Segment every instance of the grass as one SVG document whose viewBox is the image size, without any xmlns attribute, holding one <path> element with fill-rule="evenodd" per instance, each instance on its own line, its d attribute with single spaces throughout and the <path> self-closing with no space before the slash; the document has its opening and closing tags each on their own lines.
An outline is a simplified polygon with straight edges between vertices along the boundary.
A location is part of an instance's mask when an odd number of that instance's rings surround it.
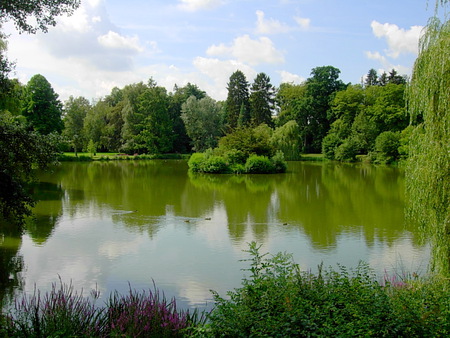
<svg viewBox="0 0 450 338">
<path fill-rule="evenodd" d="M 325 161 L 327 160 L 324 156 L 323 154 L 301 154 L 300 162 L 301 161 Z"/>
<path fill-rule="evenodd" d="M 190 155 L 180 154 L 134 154 L 132 155 L 120 153 L 97 153 L 94 155 L 90 153 L 82 152 L 84 153 L 77 153 L 77 157 L 74 152 L 65 152 L 60 155 L 59 160 L 62 161 L 92 161 L 101 160 L 105 161 L 112 160 L 129 160 L 168 159 L 188 159 Z"/>
</svg>

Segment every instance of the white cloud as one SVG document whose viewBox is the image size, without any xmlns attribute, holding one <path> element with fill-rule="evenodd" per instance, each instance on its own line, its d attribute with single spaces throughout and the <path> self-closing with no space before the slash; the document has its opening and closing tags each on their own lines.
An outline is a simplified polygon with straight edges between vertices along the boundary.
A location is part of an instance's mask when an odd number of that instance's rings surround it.
<svg viewBox="0 0 450 338">
<path fill-rule="evenodd" d="M 116 49 L 128 50 L 140 52 L 144 50 L 140 45 L 139 39 L 137 36 L 131 37 L 125 37 L 113 31 L 109 31 L 107 34 L 99 36 L 97 39 L 100 44 L 101 45 L 107 48 Z"/>
<path fill-rule="evenodd" d="M 217 100 L 222 100 L 226 99 L 227 93 L 227 84 L 232 73 L 238 70 L 242 71 L 246 77 L 248 81 L 252 81 L 256 76 L 257 72 L 251 67 L 241 62 L 234 60 L 227 60 L 225 61 L 214 58 L 195 57 L 193 64 L 197 70 L 207 78 L 200 83 L 197 84 L 212 97 Z"/>
<path fill-rule="evenodd" d="M 255 32 L 258 34 L 271 34 L 286 33 L 298 29 L 298 27 L 292 26 L 274 19 L 266 19 L 263 11 L 260 10 L 256 11 L 257 19 L 256 24 L 256 28 Z M 308 18 L 294 17 L 295 22 L 296 22 L 300 29 L 305 30 L 309 29 L 310 27 L 311 20 Z"/>
<path fill-rule="evenodd" d="M 232 44 L 228 46 L 224 44 L 214 45 L 208 48 L 207 55 L 214 56 L 219 56 L 232 57 L 238 60 L 238 61 L 247 63 L 251 65 L 255 65 L 264 63 L 273 64 L 284 63 L 284 55 L 274 47 L 273 43 L 268 37 L 261 37 L 257 40 L 253 40 L 246 34 L 235 39 Z"/>
<path fill-rule="evenodd" d="M 217 7 L 222 4 L 222 0 L 179 0 L 180 4 L 177 6 L 182 10 L 192 12 L 200 10 L 204 10 L 211 9 Z"/>
<path fill-rule="evenodd" d="M 284 33 L 288 32 L 293 29 L 292 28 L 288 26 L 288 25 L 277 20 L 271 19 L 265 19 L 265 15 L 263 11 L 259 10 L 255 12 L 257 16 L 256 29 L 256 33 L 259 34 L 271 34 Z"/>
<path fill-rule="evenodd" d="M 281 79 L 281 83 L 290 83 L 299 84 L 303 83 L 306 79 L 303 77 L 296 74 L 293 74 L 289 72 L 285 71 L 280 71 L 278 72 L 280 75 Z"/>
<path fill-rule="evenodd" d="M 381 68 L 377 69 L 377 71 L 379 75 L 386 71 L 387 75 L 392 69 L 395 69 L 398 73 L 402 75 L 405 74 L 407 75 L 411 73 L 411 69 L 402 65 L 396 65 L 390 62 L 386 57 L 382 55 L 378 52 L 372 52 L 368 51 L 364 54 L 366 54 L 367 58 L 373 60 L 377 61 L 381 64 Z M 368 74 L 364 75 L 365 76 Z"/>
<path fill-rule="evenodd" d="M 421 33 L 423 29 L 423 26 L 413 26 L 408 30 L 401 28 L 394 24 L 390 24 L 388 23 L 382 24 L 374 20 L 371 24 L 372 30 L 374 35 L 378 38 L 385 38 L 387 42 L 389 49 L 385 52 L 389 57 L 396 58 L 402 54 L 407 53 L 418 54 L 418 43 Z"/>
<path fill-rule="evenodd" d="M 311 19 L 307 18 L 298 17 L 294 17 L 294 18 L 296 22 L 302 29 L 306 30 L 310 28 Z"/>
</svg>

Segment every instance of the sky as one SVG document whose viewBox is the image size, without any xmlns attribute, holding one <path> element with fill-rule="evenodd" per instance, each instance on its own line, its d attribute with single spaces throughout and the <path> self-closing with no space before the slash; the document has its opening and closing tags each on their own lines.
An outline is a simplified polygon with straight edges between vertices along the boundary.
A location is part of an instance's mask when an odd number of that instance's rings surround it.
<svg viewBox="0 0 450 338">
<path fill-rule="evenodd" d="M 347 83 L 359 83 L 372 67 L 380 73 L 394 68 L 401 74 L 410 75 L 418 49 L 418 40 L 423 28 L 433 13 L 433 3 L 427 7 L 427 0 L 204 0 L 82 0 L 81 7 L 70 17 L 60 17 L 56 26 L 49 29 L 48 33 L 19 34 L 12 23 L 6 23 L 2 29 L 9 35 L 7 55 L 10 61 L 16 61 L 16 71 L 11 75 L 25 84 L 34 74 L 44 75 L 63 101 L 72 96 L 83 96 L 92 101 L 109 94 L 113 88 L 142 81 L 146 83 L 151 78 L 172 93 L 175 84 L 182 87 L 190 81 L 216 100 L 226 100 L 228 79 L 235 70 L 241 70 L 251 84 L 258 73 L 263 72 L 270 76 L 272 85 L 279 86 L 282 82 L 300 83 L 310 77 L 313 67 L 332 66 L 341 70 L 340 79 Z"/>
</svg>

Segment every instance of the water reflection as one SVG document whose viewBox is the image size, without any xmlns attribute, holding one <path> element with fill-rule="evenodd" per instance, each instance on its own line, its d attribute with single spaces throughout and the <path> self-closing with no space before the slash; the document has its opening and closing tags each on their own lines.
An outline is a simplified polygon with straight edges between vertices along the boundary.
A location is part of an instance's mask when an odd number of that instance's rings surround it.
<svg viewBox="0 0 450 338">
<path fill-rule="evenodd" d="M 328 264 L 338 262 L 352 266 L 362 259 L 381 272 L 401 258 L 406 268 L 416 269 L 419 264 L 426 265 L 427 248 L 420 243 L 415 229 L 407 227 L 404 220 L 404 175 L 399 169 L 373 166 L 291 162 L 287 173 L 278 175 L 197 175 L 189 173 L 185 161 L 118 161 L 114 162 L 64 163 L 51 174 L 40 174 L 41 184 L 33 188 L 40 201 L 35 209 L 35 220 L 27 224 L 26 235 L 2 235 L 9 240 L 0 242 L 2 254 L 1 290 L 19 286 L 20 272 L 25 264 L 25 289 L 30 290 L 35 285 L 46 288 L 59 276 L 86 290 L 96 286 L 105 293 L 115 290 L 126 291 L 130 281 L 134 287 L 151 287 L 153 278 L 169 296 L 176 295 L 189 306 L 201 304 L 211 299 L 210 288 L 223 293 L 239 285 L 242 275 L 240 259 L 244 258 L 247 242 L 255 240 L 264 245 L 263 249 L 271 252 L 290 251 L 303 268 L 313 268 L 322 261 Z"/>
</svg>

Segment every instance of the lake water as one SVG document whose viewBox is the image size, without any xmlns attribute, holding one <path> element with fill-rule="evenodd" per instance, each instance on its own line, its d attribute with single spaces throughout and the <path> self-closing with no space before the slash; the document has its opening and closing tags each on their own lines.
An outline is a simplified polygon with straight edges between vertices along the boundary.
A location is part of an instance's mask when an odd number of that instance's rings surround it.
<svg viewBox="0 0 450 338">
<path fill-rule="evenodd" d="M 315 269 L 321 263 L 335 267 L 337 263 L 354 268 L 360 260 L 367 262 L 379 274 L 407 271 L 426 272 L 430 249 L 420 242 L 418 231 L 404 222 L 404 174 L 400 169 L 359 164 L 355 165 L 312 162 L 289 162 L 287 174 L 267 175 L 190 175 L 185 161 L 150 161 L 122 161 L 79 163 L 64 163 L 52 172 L 39 174 L 41 183 L 33 189 L 40 201 L 35 208 L 36 219 L 28 224 L 23 236 L 14 231 L 0 228 L 0 297 L 7 299 L 20 290 L 31 293 L 35 287 L 48 291 L 53 283 L 62 280 L 85 292 L 97 287 L 105 300 L 112 291 L 127 292 L 130 286 L 137 290 L 152 288 L 154 283 L 169 297 L 176 296 L 179 307 L 210 308 L 213 304 L 210 289 L 225 295 L 226 291 L 238 287 L 249 263 L 239 261 L 249 257 L 244 251 L 252 240 L 262 245 L 262 252 L 276 253 L 280 251 L 291 253 L 302 269 Z"/>
</svg>

